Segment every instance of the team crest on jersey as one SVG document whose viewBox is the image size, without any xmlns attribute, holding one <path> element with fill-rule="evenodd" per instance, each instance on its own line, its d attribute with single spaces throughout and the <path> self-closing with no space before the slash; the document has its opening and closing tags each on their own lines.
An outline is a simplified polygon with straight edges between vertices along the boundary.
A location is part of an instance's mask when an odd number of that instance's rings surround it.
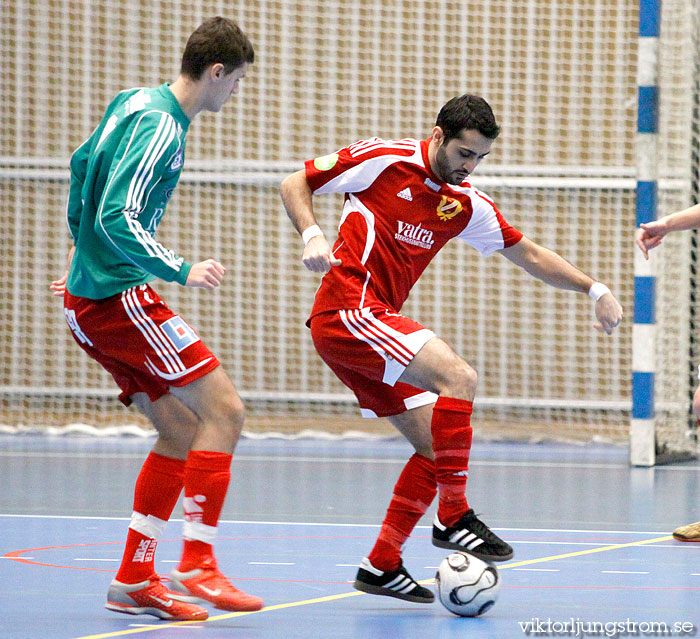
<svg viewBox="0 0 700 639">
<path fill-rule="evenodd" d="M 175 156 L 169 168 L 170 172 L 174 172 L 179 170 L 183 164 L 183 151 L 179 150 Z"/>
<path fill-rule="evenodd" d="M 443 195 L 440 203 L 437 208 L 438 217 L 443 221 L 446 221 L 453 218 L 463 210 L 462 204 L 456 199 Z"/>
<path fill-rule="evenodd" d="M 314 166 L 317 170 L 322 171 L 326 171 L 332 169 L 336 164 L 339 158 L 338 153 L 333 153 L 328 155 L 315 158 L 314 161 Z"/>
</svg>

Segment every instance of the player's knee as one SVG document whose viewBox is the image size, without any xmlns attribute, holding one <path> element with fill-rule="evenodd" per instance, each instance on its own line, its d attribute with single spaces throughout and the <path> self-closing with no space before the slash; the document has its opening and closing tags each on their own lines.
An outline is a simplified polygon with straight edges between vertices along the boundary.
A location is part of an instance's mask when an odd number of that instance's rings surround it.
<svg viewBox="0 0 700 639">
<path fill-rule="evenodd" d="M 478 375 L 475 369 L 465 362 L 465 369 L 464 373 L 465 379 L 466 384 L 469 390 L 472 394 L 476 391 L 478 380 Z"/>
<path fill-rule="evenodd" d="M 245 419 L 245 409 L 240 399 L 236 394 L 218 396 L 217 401 L 211 403 L 208 407 L 208 413 L 202 421 L 210 427 L 213 427 L 223 433 L 233 433 L 237 437 L 242 430 Z"/>
<path fill-rule="evenodd" d="M 464 399 L 469 399 L 473 398 L 477 387 L 478 377 L 476 370 L 465 361 L 461 361 L 457 366 L 454 375 L 454 383 L 455 387 L 452 396 Z"/>
<path fill-rule="evenodd" d="M 239 435 L 243 427 L 245 419 L 245 409 L 240 399 L 236 395 L 226 399 L 228 399 L 225 408 L 225 421 L 236 434 Z"/>
<path fill-rule="evenodd" d="M 459 359 L 452 366 L 445 370 L 442 379 L 438 380 L 436 387 L 440 395 L 462 399 L 472 400 L 476 390 L 478 379 L 477 372 L 466 361 Z"/>
</svg>

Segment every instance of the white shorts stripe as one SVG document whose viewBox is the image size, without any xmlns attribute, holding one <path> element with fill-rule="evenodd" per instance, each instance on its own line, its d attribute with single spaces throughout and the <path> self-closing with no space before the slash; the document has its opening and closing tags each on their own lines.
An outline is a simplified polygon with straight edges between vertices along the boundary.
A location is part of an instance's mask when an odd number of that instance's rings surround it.
<svg viewBox="0 0 700 639">
<path fill-rule="evenodd" d="M 131 289 L 122 292 L 121 299 L 122 303 L 127 314 L 131 320 L 154 350 L 158 351 L 158 348 L 151 337 L 148 328 L 143 326 L 133 307 L 133 303 L 129 296 Z M 166 360 L 163 361 L 167 368 L 172 371 L 173 369 L 170 363 Z"/>
<path fill-rule="evenodd" d="M 396 322 L 398 329 L 385 322 L 378 320 L 369 308 L 338 310 L 336 317 L 341 320 L 345 328 L 353 337 L 367 345 L 382 358 L 383 364 L 382 382 L 393 388 L 416 354 L 435 334 L 397 313 L 386 312 L 388 322 Z M 416 397 L 416 405 L 434 403 L 436 396 L 418 393 Z M 370 417 L 376 416 L 375 412 L 371 414 L 363 412 L 363 416 Z M 382 366 L 378 363 L 371 362 L 371 367 Z M 372 358 L 365 350 L 365 355 Z M 406 404 L 406 408 L 412 408 Z M 401 330 L 410 331 L 405 333 Z"/>
<path fill-rule="evenodd" d="M 415 353 L 413 352 L 394 335 L 387 330 L 389 327 L 375 317 L 371 312 L 364 316 L 357 312 L 357 321 L 379 336 L 388 343 L 392 345 L 396 354 L 402 353 L 409 363 Z"/>
<path fill-rule="evenodd" d="M 158 376 L 166 380 L 171 381 L 176 380 L 208 364 L 212 361 L 213 357 L 206 358 L 189 368 L 183 369 L 175 373 L 170 374 L 160 371 L 147 356 L 145 364 L 153 374 Z"/>
<path fill-rule="evenodd" d="M 158 328 L 145 313 L 142 308 L 135 287 L 124 292 L 124 294 L 134 324 L 139 329 L 151 346 L 161 359 L 170 372 L 176 372 L 185 367 L 176 354 L 173 358 L 167 339 L 159 333 Z"/>
<path fill-rule="evenodd" d="M 122 302 L 129 316 L 134 324 L 159 356 L 170 373 L 176 373 L 185 369 L 184 364 L 167 337 L 162 332 L 160 328 L 147 315 L 141 306 L 134 287 L 122 292 Z"/>
<path fill-rule="evenodd" d="M 374 340 L 382 346 L 383 350 L 405 366 L 407 366 L 413 355 L 409 350 L 401 345 L 399 341 L 388 336 L 382 331 L 374 325 L 374 318 L 370 313 L 363 315 L 361 311 L 357 310 L 352 312 L 352 320 L 357 328 L 365 335 Z"/>
<path fill-rule="evenodd" d="M 162 347 L 162 353 L 174 361 L 175 372 L 182 371 L 186 368 L 176 349 L 161 327 L 147 315 L 143 308 L 140 304 L 135 290 L 133 290 L 133 298 L 137 304 L 135 309 L 137 314 L 142 317 L 145 326 L 149 327 L 158 342 Z M 157 353 L 161 356 L 161 350 Z"/>
<path fill-rule="evenodd" d="M 362 341 L 368 344 L 381 356 L 385 359 L 385 352 L 381 345 L 376 340 L 360 331 L 355 325 L 347 311 L 340 311 L 339 314 L 343 322 L 353 336 Z"/>
<path fill-rule="evenodd" d="M 392 345 L 385 340 L 381 334 L 371 330 L 356 318 L 358 317 L 348 316 L 349 321 L 352 322 L 357 331 L 367 339 L 378 345 L 381 349 L 380 354 L 387 359 L 387 355 L 405 367 L 410 363 L 410 358 L 395 350 Z"/>
</svg>

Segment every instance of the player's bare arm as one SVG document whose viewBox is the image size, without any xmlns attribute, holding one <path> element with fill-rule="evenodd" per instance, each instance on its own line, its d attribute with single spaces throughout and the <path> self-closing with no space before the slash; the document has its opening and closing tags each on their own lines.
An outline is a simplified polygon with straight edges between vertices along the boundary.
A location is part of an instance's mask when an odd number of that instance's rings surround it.
<svg viewBox="0 0 700 639">
<path fill-rule="evenodd" d="M 623 316 L 623 309 L 612 293 L 603 284 L 598 284 L 590 277 L 553 251 L 538 245 L 524 236 L 517 244 L 499 251 L 509 260 L 522 268 L 531 275 L 554 287 L 586 293 L 596 296 L 595 314 L 599 323 L 593 326 L 609 334 L 619 324 Z M 596 294 L 595 284 L 603 294 Z"/>
<path fill-rule="evenodd" d="M 664 236 L 673 231 L 677 231 L 688 230 L 700 227 L 700 203 L 689 208 L 669 215 L 651 222 L 641 224 L 635 235 L 635 242 L 642 252 L 647 260 L 648 258 L 648 251 L 660 245 Z"/>
<path fill-rule="evenodd" d="M 312 194 L 303 169 L 290 175 L 283 180 L 280 189 L 280 194 L 288 216 L 301 236 L 305 243 L 302 260 L 306 268 L 314 272 L 327 273 L 332 266 L 339 266 L 342 262 L 333 256 L 331 247 L 319 227 L 313 212 Z"/>
</svg>

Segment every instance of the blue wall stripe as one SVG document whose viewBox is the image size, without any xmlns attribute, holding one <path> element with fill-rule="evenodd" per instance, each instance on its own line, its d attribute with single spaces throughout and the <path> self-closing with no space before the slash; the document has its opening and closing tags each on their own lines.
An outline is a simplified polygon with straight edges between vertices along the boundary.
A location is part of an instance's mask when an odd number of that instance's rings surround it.
<svg viewBox="0 0 700 639">
<path fill-rule="evenodd" d="M 646 37 L 658 37 L 660 32 L 660 18 L 661 0 L 640 0 L 639 7 L 639 36 Z"/>
<path fill-rule="evenodd" d="M 638 419 L 649 419 L 654 417 L 654 389 L 655 373 L 633 372 L 633 378 L 632 382 L 633 390 L 633 418 Z"/>
<path fill-rule="evenodd" d="M 645 276 L 635 276 L 634 281 L 634 324 L 655 324 L 655 277 Z"/>
<path fill-rule="evenodd" d="M 638 133 L 657 133 L 658 114 L 658 88 L 655 86 L 638 86 Z"/>
<path fill-rule="evenodd" d="M 655 220 L 657 216 L 658 186 L 657 181 L 638 181 L 636 193 L 636 222 L 637 226 L 642 223 L 647 223 Z"/>
</svg>

